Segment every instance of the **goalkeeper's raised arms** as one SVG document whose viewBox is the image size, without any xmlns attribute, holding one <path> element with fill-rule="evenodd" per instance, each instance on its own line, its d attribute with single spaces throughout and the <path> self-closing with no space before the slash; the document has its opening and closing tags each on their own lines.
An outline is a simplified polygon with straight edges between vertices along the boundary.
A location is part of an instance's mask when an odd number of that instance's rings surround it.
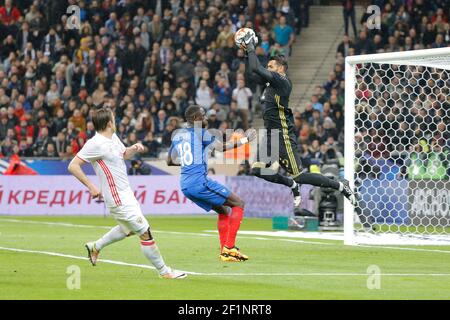
<svg viewBox="0 0 450 320">
<path fill-rule="evenodd" d="M 249 72 L 255 74 L 260 77 L 263 81 L 271 83 L 273 85 L 282 89 L 283 85 L 277 85 L 277 79 L 274 75 L 273 72 L 263 67 L 259 61 L 256 55 L 255 50 L 255 45 L 254 38 L 251 34 L 247 34 L 244 38 L 244 43 L 247 43 L 244 47 L 247 52 L 248 60 L 248 64 Z"/>
</svg>

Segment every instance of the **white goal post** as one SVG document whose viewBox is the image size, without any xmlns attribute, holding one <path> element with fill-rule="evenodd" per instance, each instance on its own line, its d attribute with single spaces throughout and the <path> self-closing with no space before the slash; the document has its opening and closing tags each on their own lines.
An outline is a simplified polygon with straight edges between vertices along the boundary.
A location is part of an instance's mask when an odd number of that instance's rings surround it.
<svg viewBox="0 0 450 320">
<path fill-rule="evenodd" d="M 346 200 L 344 206 L 344 245 L 366 244 L 429 245 L 450 245 L 450 135 L 450 47 L 445 48 L 352 56 L 345 58 L 345 176 L 360 195 L 359 205 L 355 208 Z"/>
</svg>

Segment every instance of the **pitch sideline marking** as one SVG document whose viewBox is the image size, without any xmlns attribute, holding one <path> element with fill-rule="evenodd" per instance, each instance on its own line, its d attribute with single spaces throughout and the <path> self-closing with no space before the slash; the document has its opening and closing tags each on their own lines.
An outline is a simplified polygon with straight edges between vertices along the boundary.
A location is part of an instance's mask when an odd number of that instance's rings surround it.
<svg viewBox="0 0 450 320">
<path fill-rule="evenodd" d="M 366 277 L 371 274 L 365 273 L 206 273 L 183 271 L 191 275 L 204 276 L 362 276 Z M 53 252 L 21 249 L 16 248 L 0 247 L 1 250 L 16 252 L 40 254 L 45 255 L 61 257 L 82 260 L 87 260 L 89 258 Z M 450 274 L 438 273 L 431 274 L 421 273 L 386 273 L 382 274 L 376 274 L 380 276 L 391 276 L 420 277 L 418 276 L 443 277 L 450 276 Z M 155 268 L 149 265 L 136 264 L 113 260 L 103 259 L 97 259 L 99 261 L 116 265 L 129 266 L 155 270 Z"/>
<path fill-rule="evenodd" d="M 113 226 L 107 226 L 83 225 L 76 224 L 57 222 L 44 222 L 29 220 L 22 219 L 18 219 L 0 218 L 0 223 L 1 221 L 12 222 L 22 222 L 34 224 L 56 225 L 70 227 L 93 228 L 100 228 L 109 229 Z M 432 249 L 415 248 L 401 247 L 396 247 L 373 245 L 358 245 L 354 247 L 377 248 L 408 251 L 428 252 L 437 253 L 445 253 L 450 254 L 450 251 L 446 250 Z M 239 236 L 240 238 L 270 241 L 278 241 L 300 243 L 310 244 L 333 245 L 341 246 L 341 243 L 333 243 L 314 241 L 309 241 L 286 239 L 267 238 L 259 237 L 251 237 Z M 202 233 L 174 232 L 170 231 L 166 231 L 152 230 L 153 232 L 158 233 L 176 234 L 185 235 L 193 235 L 207 237 L 214 237 L 217 235 Z"/>
<path fill-rule="evenodd" d="M 106 229 L 110 229 L 114 226 L 101 226 L 81 224 L 75 224 L 59 222 L 45 222 L 21 219 L 0 218 L 0 221 L 13 222 L 21 223 L 22 222 L 31 224 L 46 225 L 54 225 L 68 227 L 93 228 L 91 229 L 99 228 Z M 294 239 L 278 239 L 259 237 L 253 237 L 243 236 L 239 235 L 240 238 L 271 241 L 278 241 L 300 243 L 311 244 L 330 245 L 334 245 L 334 243 L 330 243 L 317 241 L 293 240 Z M 170 231 L 152 230 L 152 232 L 159 233 L 171 234 L 186 235 L 206 237 L 216 237 L 217 235 L 209 233 L 198 233 L 180 232 Z"/>
<path fill-rule="evenodd" d="M 4 247 L 0 247 L 0 250 L 3 250 L 17 252 L 32 253 L 45 255 L 61 257 L 82 260 L 89 260 L 89 258 L 85 257 L 78 256 L 66 254 L 52 252 L 46 251 L 32 250 L 13 248 Z M 136 264 L 119 261 L 114 260 L 102 259 L 98 259 L 98 261 L 117 265 L 130 266 L 156 270 L 156 268 L 152 266 L 148 265 Z M 200 275 L 200 273 L 186 271 L 180 270 L 181 271 L 190 274 Z"/>
</svg>

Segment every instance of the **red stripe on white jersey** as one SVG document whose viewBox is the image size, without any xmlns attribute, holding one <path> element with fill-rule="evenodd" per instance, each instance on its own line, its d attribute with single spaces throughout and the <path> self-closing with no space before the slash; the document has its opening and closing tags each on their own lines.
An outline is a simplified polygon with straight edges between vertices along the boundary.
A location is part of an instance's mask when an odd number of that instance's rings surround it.
<svg viewBox="0 0 450 320">
<path fill-rule="evenodd" d="M 103 160 L 99 160 L 100 164 L 102 167 L 104 171 L 108 181 L 111 191 L 112 194 L 117 205 L 122 205 L 113 176 L 110 171 L 106 164 L 105 164 Z"/>
<path fill-rule="evenodd" d="M 97 161 L 98 162 L 100 166 L 103 170 L 107 179 L 109 187 L 110 187 L 111 193 L 116 204 L 117 205 L 122 205 L 117 189 L 116 185 L 115 184 L 114 179 L 109 169 L 102 159 Z"/>
<path fill-rule="evenodd" d="M 111 193 L 114 200 L 117 205 L 118 205 L 119 200 L 116 196 L 115 192 L 114 191 L 114 186 L 110 176 L 106 167 L 105 166 L 104 162 L 100 160 L 97 160 L 98 163 L 102 169 L 107 179 L 109 187 L 110 187 Z"/>
<path fill-rule="evenodd" d="M 110 171 L 106 164 L 105 164 L 103 160 L 99 160 L 99 162 L 103 169 L 108 180 L 109 185 L 111 190 L 111 192 L 117 205 L 122 205 L 113 176 Z"/>
<path fill-rule="evenodd" d="M 141 244 L 145 246 L 150 246 L 155 244 L 155 241 L 153 240 L 151 241 L 141 241 Z"/>
</svg>

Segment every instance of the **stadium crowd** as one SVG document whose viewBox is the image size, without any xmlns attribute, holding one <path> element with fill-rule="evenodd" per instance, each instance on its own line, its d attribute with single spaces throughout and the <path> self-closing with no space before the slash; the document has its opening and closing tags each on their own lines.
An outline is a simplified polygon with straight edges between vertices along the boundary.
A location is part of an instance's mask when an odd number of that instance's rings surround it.
<svg viewBox="0 0 450 320">
<path fill-rule="evenodd" d="M 141 141 L 146 148 L 145 157 L 157 157 L 159 152 L 170 145 L 171 134 L 183 120 L 184 111 L 189 104 L 197 103 L 207 110 L 210 126 L 222 129 L 247 129 L 251 123 L 255 86 L 249 82 L 245 73 L 244 52 L 234 45 L 234 31 L 243 26 L 252 27 L 260 36 L 261 45 L 257 53 L 264 64 L 271 55 L 283 52 L 288 55 L 291 45 L 304 22 L 307 26 L 307 13 L 298 1 L 281 0 L 277 1 L 263 0 L 194 1 L 94 0 L 25 0 L 21 1 L 1 0 L 0 5 L 0 125 L 1 156 L 50 157 L 71 158 L 94 133 L 91 111 L 100 106 L 109 106 L 115 111 L 118 135 L 127 145 Z M 66 14 L 68 6 L 79 5 L 81 21 L 77 25 L 76 14 Z"/>
<path fill-rule="evenodd" d="M 171 132 L 182 124 L 185 107 L 194 102 L 204 107 L 209 118 L 209 126 L 221 129 L 247 129 L 250 125 L 261 90 L 245 73 L 245 53 L 234 46 L 233 35 L 237 29 L 244 26 L 254 28 L 260 40 L 256 53 L 264 65 L 272 55 L 280 53 L 289 55 L 292 43 L 303 27 L 308 27 L 308 8 L 312 1 L 266 0 L 192 1 L 88 0 L 84 1 L 30 0 L 19 1 L 3 0 L 0 7 L 0 134 L 2 157 L 10 155 L 71 158 L 94 133 L 89 112 L 102 104 L 115 109 L 118 135 L 127 144 L 142 142 L 147 150 L 144 156 L 155 157 L 170 144 Z M 450 45 L 450 0 L 373 0 L 381 9 L 381 29 L 368 29 L 366 22 L 369 14 L 362 16 L 354 37 L 349 34 L 348 26 L 343 40 L 338 47 L 335 66 L 322 86 L 317 86 L 309 103 L 294 111 L 295 126 L 304 167 L 332 158 L 342 158 L 344 137 L 344 57 L 351 55 L 444 47 Z M 449 94 L 436 97 L 443 100 L 439 118 L 431 111 L 393 110 L 399 124 L 416 120 L 400 115 L 409 112 L 434 123 L 427 142 L 430 148 L 449 141 Z M 381 135 L 381 141 L 373 141 L 373 134 L 380 135 L 380 130 L 369 131 L 361 139 L 366 141 L 366 147 L 372 148 L 376 157 L 394 150 L 388 134 Z M 373 106 L 381 101 L 366 78 L 359 77 L 358 101 Z M 362 111 L 360 119 L 369 126 L 392 113 L 390 108 L 378 108 L 370 115 Z M 67 7 L 77 2 L 80 8 L 81 23 L 79 29 L 67 29 L 73 21 L 66 13 Z M 344 17 L 347 21 L 354 13 L 355 0 L 342 0 Z M 390 77 L 379 77 L 386 92 L 392 85 Z M 405 134 L 411 134 L 418 129 L 410 126 Z M 409 139 L 415 149 L 419 142 Z M 240 173 L 248 171 L 245 163 Z"/>
</svg>

